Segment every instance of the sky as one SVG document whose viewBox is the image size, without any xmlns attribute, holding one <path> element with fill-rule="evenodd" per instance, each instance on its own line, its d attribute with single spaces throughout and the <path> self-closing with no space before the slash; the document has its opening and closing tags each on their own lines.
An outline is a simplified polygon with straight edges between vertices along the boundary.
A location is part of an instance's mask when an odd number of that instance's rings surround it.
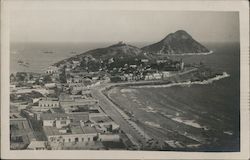
<svg viewBox="0 0 250 160">
<path fill-rule="evenodd" d="M 134 10 L 94 10 L 68 7 L 61 8 L 49 6 L 48 8 L 31 5 L 26 5 L 25 7 L 19 6 L 11 7 L 9 11 L 10 17 L 10 41 L 13 42 L 116 42 L 120 41 L 129 42 L 155 42 L 161 40 L 168 34 L 181 29 L 187 31 L 195 40 L 203 42 L 239 42 L 239 18 L 238 12 L 226 12 L 204 11 L 166 11 Z"/>
</svg>

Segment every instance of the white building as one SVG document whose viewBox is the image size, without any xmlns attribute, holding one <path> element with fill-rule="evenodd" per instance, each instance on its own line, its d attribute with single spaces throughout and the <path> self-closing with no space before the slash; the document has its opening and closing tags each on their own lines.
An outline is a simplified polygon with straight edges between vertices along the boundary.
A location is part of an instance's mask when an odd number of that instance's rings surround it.
<svg viewBox="0 0 250 160">
<path fill-rule="evenodd" d="M 47 88 L 55 88 L 56 87 L 56 83 L 46 83 L 45 86 Z"/>
<path fill-rule="evenodd" d="M 50 74 L 57 73 L 59 69 L 57 68 L 59 67 L 53 66 L 49 66 L 45 72 L 45 73 Z"/>
<path fill-rule="evenodd" d="M 44 98 L 40 100 L 38 106 L 39 104 L 39 107 L 54 108 L 58 108 L 59 106 L 59 100 L 56 98 Z"/>
<path fill-rule="evenodd" d="M 170 72 L 166 71 L 163 71 L 162 74 L 163 78 L 166 78 L 171 76 Z"/>
<path fill-rule="evenodd" d="M 120 137 L 119 134 L 98 134 L 98 141 L 106 141 L 119 142 L 120 141 Z"/>
<path fill-rule="evenodd" d="M 41 113 L 40 118 L 42 121 L 43 126 L 49 126 L 58 128 L 62 128 L 68 126 L 70 123 L 70 119 L 68 115 L 63 113 L 52 113 L 54 114 L 48 113 L 44 113 L 46 114 L 42 114 Z"/>
<path fill-rule="evenodd" d="M 147 59 L 141 59 L 141 62 L 146 63 L 150 61 Z"/>
<path fill-rule="evenodd" d="M 52 142 L 59 143 L 57 142 L 70 143 L 87 142 L 92 142 L 99 137 L 98 136 L 96 129 L 93 127 L 71 126 L 73 127 L 70 128 L 71 132 L 72 133 L 64 133 L 60 132 L 57 128 L 53 127 L 43 127 L 45 133 L 48 141 L 50 143 L 54 143 Z"/>
</svg>

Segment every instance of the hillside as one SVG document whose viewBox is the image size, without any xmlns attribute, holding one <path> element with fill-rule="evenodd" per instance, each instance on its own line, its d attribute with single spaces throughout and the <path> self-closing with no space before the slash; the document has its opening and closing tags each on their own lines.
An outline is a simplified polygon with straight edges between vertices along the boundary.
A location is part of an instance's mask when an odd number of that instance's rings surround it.
<svg viewBox="0 0 250 160">
<path fill-rule="evenodd" d="M 179 30 L 174 33 L 168 34 L 165 38 L 158 42 L 144 47 L 142 49 L 144 52 L 154 54 L 176 54 L 195 53 L 206 53 L 210 51 L 204 46 L 192 38 L 192 36 L 187 33 L 187 32 L 183 30 Z"/>
<path fill-rule="evenodd" d="M 145 58 L 145 56 L 140 48 L 130 45 L 126 44 L 122 42 L 119 42 L 119 43 L 112 45 L 108 47 L 95 49 L 91 50 L 75 56 L 69 58 L 56 63 L 55 66 L 57 66 L 60 64 L 62 64 L 68 61 L 75 60 L 79 60 L 87 57 L 93 61 L 105 61 L 112 58 L 115 59 L 130 59 L 141 58 Z"/>
<path fill-rule="evenodd" d="M 128 58 L 139 57 L 143 57 L 142 51 L 140 48 L 130 45 L 120 42 L 118 43 L 113 45 L 105 48 L 101 48 L 93 50 L 88 51 L 80 55 L 80 56 L 84 56 L 88 55 L 91 56 L 96 59 L 100 60 L 104 60 L 112 58 Z"/>
</svg>

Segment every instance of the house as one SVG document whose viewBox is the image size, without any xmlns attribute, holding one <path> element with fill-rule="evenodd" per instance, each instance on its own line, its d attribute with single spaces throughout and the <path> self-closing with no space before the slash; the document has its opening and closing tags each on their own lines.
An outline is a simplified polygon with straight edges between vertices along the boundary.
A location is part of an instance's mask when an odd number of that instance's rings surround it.
<svg viewBox="0 0 250 160">
<path fill-rule="evenodd" d="M 162 63 L 164 63 L 168 61 L 169 60 L 159 59 L 161 60 L 156 60 L 156 62 L 157 64 Z"/>
<path fill-rule="evenodd" d="M 138 66 L 136 65 L 130 65 L 131 68 L 136 68 Z"/>
<path fill-rule="evenodd" d="M 57 73 L 59 69 L 57 68 L 59 67 L 53 66 L 49 66 L 45 72 L 45 73 L 50 74 Z"/>
<path fill-rule="evenodd" d="M 141 59 L 141 62 L 146 63 L 150 61 L 147 59 Z"/>
<path fill-rule="evenodd" d="M 148 74 L 144 76 L 146 77 L 143 79 L 148 80 L 153 80 L 154 78 L 152 74 Z"/>
<path fill-rule="evenodd" d="M 152 74 L 154 78 L 155 79 L 162 79 L 162 74 L 158 73 L 154 73 Z"/>
<path fill-rule="evenodd" d="M 74 60 L 73 59 L 72 64 L 75 66 L 80 66 L 80 61 Z"/>
<path fill-rule="evenodd" d="M 29 84 L 33 84 L 37 81 L 33 80 L 28 80 L 27 83 Z"/>
<path fill-rule="evenodd" d="M 16 89 L 16 85 L 12 84 L 10 84 L 10 91 L 12 92 Z"/>
<path fill-rule="evenodd" d="M 163 78 L 166 78 L 171 76 L 170 72 L 168 71 L 163 71 L 162 74 Z"/>
</svg>

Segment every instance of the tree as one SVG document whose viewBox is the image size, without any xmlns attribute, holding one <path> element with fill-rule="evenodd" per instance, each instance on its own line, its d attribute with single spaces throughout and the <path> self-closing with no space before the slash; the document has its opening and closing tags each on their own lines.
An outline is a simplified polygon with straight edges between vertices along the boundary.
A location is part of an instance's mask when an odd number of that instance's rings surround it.
<svg viewBox="0 0 250 160">
<path fill-rule="evenodd" d="M 66 66 L 64 66 L 62 70 L 62 72 L 59 76 L 59 79 L 61 83 L 66 83 L 66 75 L 65 70 Z"/>
<path fill-rule="evenodd" d="M 52 82 L 51 76 L 49 75 L 45 75 L 43 81 L 44 79 L 44 83 L 48 83 Z"/>
</svg>

